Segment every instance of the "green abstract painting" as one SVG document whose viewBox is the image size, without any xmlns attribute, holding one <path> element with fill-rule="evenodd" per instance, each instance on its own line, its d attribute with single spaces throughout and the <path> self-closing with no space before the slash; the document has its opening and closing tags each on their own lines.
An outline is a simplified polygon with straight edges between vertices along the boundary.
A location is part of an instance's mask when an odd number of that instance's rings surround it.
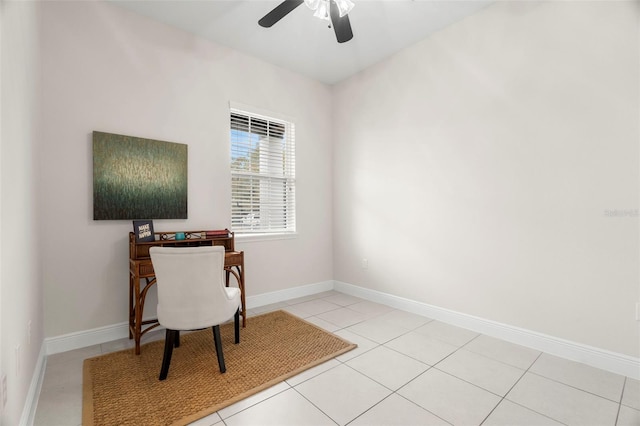
<svg viewBox="0 0 640 426">
<path fill-rule="evenodd" d="M 93 208 L 94 220 L 172 219 L 187 219 L 187 166 L 188 160 L 186 144 L 175 143 L 93 131 Z"/>
</svg>

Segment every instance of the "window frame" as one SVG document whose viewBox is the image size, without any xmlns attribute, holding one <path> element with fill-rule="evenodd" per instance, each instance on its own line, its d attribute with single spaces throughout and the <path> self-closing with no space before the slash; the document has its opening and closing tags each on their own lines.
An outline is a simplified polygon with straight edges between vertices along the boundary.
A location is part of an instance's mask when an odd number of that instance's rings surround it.
<svg viewBox="0 0 640 426">
<path fill-rule="evenodd" d="M 229 108 L 229 132 L 231 192 L 231 229 L 241 241 L 252 241 L 295 238 L 297 234 L 297 222 L 295 153 L 295 122 L 289 117 L 230 101 Z M 237 224 L 242 209 L 251 211 L 257 209 L 262 213 L 258 216 L 262 221 L 262 214 L 267 212 L 267 223 L 262 223 L 253 230 Z M 243 149 L 248 150 L 252 145 L 254 150 L 247 162 L 249 170 L 233 167 Z M 238 118 L 248 119 L 247 136 L 238 138 L 238 132 L 244 131 L 243 124 Z M 244 184 L 245 188 L 239 189 L 238 179 L 248 179 L 250 183 Z M 241 207 L 237 199 L 248 197 L 245 205 Z M 269 187 L 266 197 L 262 198 L 263 188 Z M 272 183 L 276 181 L 282 181 L 282 189 Z M 258 152 L 259 160 L 253 159 L 254 151 Z M 258 123 L 256 132 L 251 125 Z M 256 190 L 256 182 L 262 182 L 258 184 L 261 189 Z M 275 199 L 276 209 L 271 208 Z M 271 187 L 264 182 L 272 182 Z M 256 204 L 256 192 L 259 200 Z M 275 213 L 273 220 L 271 213 Z M 269 170 L 263 170 L 266 166 Z"/>
</svg>

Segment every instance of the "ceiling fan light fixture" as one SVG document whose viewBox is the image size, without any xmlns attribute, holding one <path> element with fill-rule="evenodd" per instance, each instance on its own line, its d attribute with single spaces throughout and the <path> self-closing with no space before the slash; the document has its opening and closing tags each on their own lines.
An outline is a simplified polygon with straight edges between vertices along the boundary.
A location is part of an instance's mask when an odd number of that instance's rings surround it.
<svg viewBox="0 0 640 426">
<path fill-rule="evenodd" d="M 353 34 L 348 13 L 354 8 L 354 3 L 350 0 L 284 0 L 277 6 L 258 21 L 259 25 L 265 28 L 269 28 L 295 9 L 303 3 L 304 3 L 311 9 L 315 11 L 314 16 L 329 22 L 328 28 L 333 28 L 338 43 L 345 43 L 353 38 Z"/>
<path fill-rule="evenodd" d="M 354 3 L 350 0 L 304 0 L 304 2 L 310 9 L 315 11 L 314 16 L 321 19 L 330 21 L 330 11 L 331 3 L 333 2 L 337 8 L 341 18 L 348 14 L 354 7 Z"/>
<path fill-rule="evenodd" d="M 310 9 L 315 11 L 318 8 L 319 4 L 322 0 L 304 0 L 304 2 Z"/>
<path fill-rule="evenodd" d="M 321 19 L 329 21 L 330 20 L 329 5 L 329 0 L 320 0 L 316 10 L 315 8 L 315 11 L 314 16 Z"/>
<path fill-rule="evenodd" d="M 335 2 L 338 8 L 339 14 L 340 17 L 344 17 L 346 15 L 353 9 L 354 5 L 354 3 L 350 0 L 335 0 Z"/>
</svg>

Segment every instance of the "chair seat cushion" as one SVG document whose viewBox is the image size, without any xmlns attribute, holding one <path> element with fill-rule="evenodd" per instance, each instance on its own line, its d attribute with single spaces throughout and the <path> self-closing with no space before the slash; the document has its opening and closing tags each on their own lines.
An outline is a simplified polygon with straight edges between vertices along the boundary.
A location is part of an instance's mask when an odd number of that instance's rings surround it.
<svg viewBox="0 0 640 426">
<path fill-rule="evenodd" d="M 225 289 L 227 293 L 229 299 L 231 300 L 236 297 L 239 297 L 240 295 L 240 289 L 235 287 L 226 287 Z"/>
</svg>

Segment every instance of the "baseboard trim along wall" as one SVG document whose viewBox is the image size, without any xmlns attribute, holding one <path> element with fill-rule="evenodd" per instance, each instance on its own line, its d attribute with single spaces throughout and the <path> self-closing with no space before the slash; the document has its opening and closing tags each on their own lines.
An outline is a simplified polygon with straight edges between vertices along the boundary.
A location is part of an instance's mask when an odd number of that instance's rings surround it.
<svg viewBox="0 0 640 426">
<path fill-rule="evenodd" d="M 332 290 L 344 293 L 451 324 L 564 358 L 584 363 L 592 366 L 640 380 L 640 359 L 616 353 L 501 323 L 481 318 L 369 289 L 338 281 L 325 281 L 283 290 L 247 297 L 247 309 L 254 308 Z M 45 339 L 44 344 L 46 356 L 128 337 L 128 322 L 116 324 Z M 41 374 L 37 370 L 34 374 Z"/>
<path fill-rule="evenodd" d="M 333 290 L 444 322 L 564 358 L 580 362 L 601 369 L 640 380 L 640 359 L 581 344 L 458 312 L 338 281 L 325 281 L 319 283 L 311 284 L 254 296 L 247 297 L 247 308 L 250 309 Z M 128 322 L 116 324 L 44 339 L 33 375 L 20 424 L 25 425 L 33 423 L 46 366 L 46 356 L 103 343 L 128 337 Z"/>
<path fill-rule="evenodd" d="M 247 308 L 250 309 L 284 301 L 307 296 L 327 291 L 330 291 L 334 289 L 334 281 L 324 281 L 322 282 L 300 286 L 259 295 L 246 297 Z"/>
<path fill-rule="evenodd" d="M 71 333 L 54 337 L 46 338 L 44 342 L 46 347 L 46 354 L 50 355 L 104 343 L 128 337 L 128 322 L 123 322 L 117 324 Z"/>
<path fill-rule="evenodd" d="M 640 359 L 543 334 L 536 332 L 442 308 L 424 303 L 353 285 L 335 280 L 334 289 L 340 292 L 430 318 L 534 349 L 563 358 L 579 362 L 618 374 L 640 380 Z"/>
<path fill-rule="evenodd" d="M 19 423 L 22 426 L 33 425 L 34 423 L 38 400 L 44 379 L 44 375 L 46 370 L 46 357 L 45 346 L 44 342 L 41 346 L 37 361 L 34 369 L 34 373 L 32 377 Z"/>
<path fill-rule="evenodd" d="M 127 338 L 129 332 L 128 321 L 115 324 L 48 338 L 45 339 L 44 344 L 46 348 L 46 355 L 50 355 L 104 343 L 120 339 Z M 271 304 L 332 290 L 334 287 L 334 281 L 326 281 L 318 283 L 310 284 L 263 294 L 246 297 L 247 308 L 250 309 Z"/>
<path fill-rule="evenodd" d="M 37 407 L 37 403 L 44 378 L 47 356 L 104 343 L 128 337 L 129 330 L 128 321 L 107 326 L 67 334 L 44 339 L 23 409 L 20 425 L 29 425 L 33 424 Z M 333 290 L 334 286 L 334 281 L 326 281 L 249 297 L 246 298 L 247 308 L 249 309 L 328 291 Z"/>
</svg>

